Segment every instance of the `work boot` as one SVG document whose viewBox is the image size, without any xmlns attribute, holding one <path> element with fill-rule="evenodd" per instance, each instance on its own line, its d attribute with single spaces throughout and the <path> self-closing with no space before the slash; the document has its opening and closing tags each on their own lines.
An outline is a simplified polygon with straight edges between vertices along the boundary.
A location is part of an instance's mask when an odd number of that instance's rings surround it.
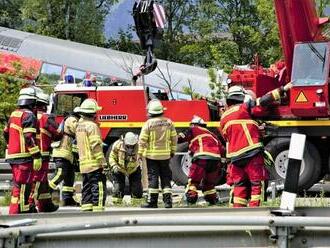
<svg viewBox="0 0 330 248">
<path fill-rule="evenodd" d="M 32 204 L 30 204 L 29 207 L 29 211 L 26 213 L 38 213 L 38 211 L 34 203 Z"/>
<path fill-rule="evenodd" d="M 141 208 L 158 208 L 158 194 L 151 194 L 150 193 L 149 198 L 146 204 L 141 205 Z"/>
<path fill-rule="evenodd" d="M 47 204 L 44 208 L 45 209 L 41 209 L 44 210 L 39 212 L 54 212 L 58 210 L 59 209 L 59 205 L 57 205 L 53 203 L 51 203 Z"/>
<path fill-rule="evenodd" d="M 172 194 L 170 193 L 167 193 L 163 194 L 163 203 L 164 201 L 165 208 L 172 208 Z"/>
<path fill-rule="evenodd" d="M 78 207 L 81 205 L 72 198 L 66 198 L 68 199 L 64 199 L 63 207 L 64 206 L 71 206 Z"/>
</svg>

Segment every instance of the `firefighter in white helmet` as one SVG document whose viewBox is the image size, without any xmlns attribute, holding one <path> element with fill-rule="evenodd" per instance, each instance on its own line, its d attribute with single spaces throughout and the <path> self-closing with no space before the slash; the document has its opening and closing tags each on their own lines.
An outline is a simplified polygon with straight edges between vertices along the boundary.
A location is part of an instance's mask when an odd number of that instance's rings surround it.
<svg viewBox="0 0 330 248">
<path fill-rule="evenodd" d="M 80 107 L 76 108 L 75 111 L 79 113 L 81 117 L 78 122 L 76 132 L 76 136 L 79 155 L 80 167 L 80 171 L 83 177 L 82 200 L 81 207 L 83 211 L 103 211 L 106 198 L 106 178 L 103 169 L 107 167 L 106 161 L 103 152 L 103 142 L 98 124 L 95 122 L 96 112 L 102 109 L 94 99 L 85 99 Z"/>
<path fill-rule="evenodd" d="M 11 113 L 8 123 L 4 130 L 4 136 L 6 140 L 8 149 L 6 153 L 6 161 L 10 164 L 12 171 L 12 177 L 13 185 L 11 195 L 11 200 L 9 208 L 9 214 L 16 214 L 34 212 L 36 211 L 34 205 L 29 203 L 29 196 L 32 188 L 33 170 L 40 171 L 42 164 L 40 150 L 37 144 L 36 137 L 37 128 L 36 107 L 36 90 L 32 87 L 21 89 L 17 103 L 18 108 Z"/>
<path fill-rule="evenodd" d="M 198 199 L 198 194 L 197 190 L 202 181 L 202 189 L 205 201 L 214 206 L 218 201 L 218 199 L 215 187 L 221 176 L 221 157 L 225 155 L 225 149 L 218 137 L 206 128 L 207 126 L 204 120 L 198 116 L 194 116 L 190 124 L 190 128 L 178 135 L 178 143 L 189 142 L 189 150 L 192 157 L 192 164 L 189 170 L 188 183 L 186 190 L 186 197 L 188 204 L 195 204 Z"/>
<path fill-rule="evenodd" d="M 139 146 L 138 155 L 146 158 L 148 173 L 148 200 L 146 204 L 141 207 L 150 208 L 158 208 L 159 178 L 160 176 L 161 185 L 163 192 L 163 200 L 165 204 L 165 208 L 172 208 L 172 197 L 171 184 L 172 174 L 169 165 L 170 158 L 173 157 L 176 150 L 177 140 L 177 134 L 174 126 L 171 120 L 163 116 L 165 108 L 159 100 L 154 99 L 150 101 L 147 107 L 148 115 L 151 118 L 146 122 L 142 128 L 139 139 Z"/>
<path fill-rule="evenodd" d="M 129 183 L 129 187 L 131 198 L 131 204 L 135 205 L 140 202 L 142 197 L 143 191 L 141 179 L 141 174 L 140 161 L 137 160 L 138 150 L 138 135 L 131 132 L 127 132 L 127 133 L 114 143 L 112 147 L 109 159 L 110 169 L 112 173 L 112 177 L 114 184 L 114 190 L 112 200 L 113 204 L 120 204 L 124 196 L 125 184 L 125 180 L 128 176 Z"/>
<path fill-rule="evenodd" d="M 50 154 L 51 145 L 52 141 L 56 141 L 61 139 L 63 134 L 55 120 L 55 116 L 46 113 L 49 102 L 49 95 L 41 91 L 37 91 L 37 116 L 38 122 L 37 137 L 37 141 L 41 152 L 42 160 L 42 168 L 38 171 L 34 170 L 34 175 L 33 180 L 34 184 L 33 193 L 30 200 L 31 203 L 35 202 L 39 212 L 52 212 L 58 210 L 58 205 L 53 204 L 51 197 L 50 190 L 48 182 L 48 174 Z"/>
</svg>

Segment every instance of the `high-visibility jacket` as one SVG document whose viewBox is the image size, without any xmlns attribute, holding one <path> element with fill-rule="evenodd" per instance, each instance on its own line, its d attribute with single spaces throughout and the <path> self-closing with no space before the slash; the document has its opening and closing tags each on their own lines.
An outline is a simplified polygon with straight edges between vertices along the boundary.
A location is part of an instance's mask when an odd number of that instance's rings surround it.
<svg viewBox="0 0 330 248">
<path fill-rule="evenodd" d="M 78 149 L 80 165 L 80 173 L 89 173 L 104 167 L 106 163 L 103 152 L 103 147 L 102 149 L 103 142 L 102 140 L 99 126 L 93 120 L 86 117 L 83 117 L 79 119 L 76 131 L 76 137 Z"/>
<path fill-rule="evenodd" d="M 195 159 L 201 158 L 216 159 L 221 159 L 225 152 L 224 148 L 219 139 L 212 132 L 205 128 L 196 125 L 191 127 L 185 132 L 179 134 L 178 141 L 180 143 L 185 142 L 189 142 L 189 149 L 194 160 Z"/>
<path fill-rule="evenodd" d="M 38 121 L 38 128 L 37 141 L 41 152 L 41 156 L 47 159 L 50 155 L 50 150 L 52 141 L 54 141 L 58 140 L 62 137 L 62 133 L 60 129 L 59 130 L 58 125 L 55 120 L 55 117 L 44 112 L 39 111 L 37 115 Z"/>
<path fill-rule="evenodd" d="M 73 163 L 73 151 L 74 153 L 73 143 L 75 138 L 75 134 L 78 121 L 78 118 L 74 116 L 70 116 L 64 120 L 64 128 L 63 136 L 58 146 L 53 148 L 52 157 L 57 158 L 63 158 Z"/>
<path fill-rule="evenodd" d="M 118 168 L 118 170 L 124 174 L 129 175 L 136 171 L 139 166 L 137 159 L 138 145 L 135 145 L 134 150 L 132 154 L 128 154 L 123 140 L 119 138 L 113 145 L 111 151 L 109 160 L 111 169 L 112 168 Z"/>
<path fill-rule="evenodd" d="M 170 158 L 171 154 L 174 154 L 176 150 L 177 140 L 177 135 L 176 130 L 171 120 L 165 117 L 161 116 L 162 117 L 155 117 L 148 120 L 147 121 L 142 128 L 139 138 L 139 147 L 138 154 L 150 159 L 159 160 L 165 160 Z"/>
<path fill-rule="evenodd" d="M 251 100 L 245 103 L 234 105 L 224 112 L 221 118 L 220 124 L 220 128 L 223 135 L 226 141 L 226 147 L 227 157 L 234 161 L 240 160 L 242 158 L 249 157 L 249 154 L 256 154 L 258 150 L 262 150 L 263 144 L 260 140 L 260 135 L 259 126 L 257 122 L 252 119 L 254 109 L 260 112 L 263 107 L 266 107 L 273 102 L 279 100 L 281 96 L 281 92 L 280 89 L 276 89 L 262 97 L 255 100 Z"/>
<path fill-rule="evenodd" d="M 37 120 L 33 112 L 27 109 L 18 109 L 12 112 L 7 125 L 5 128 L 4 132 L 8 139 L 8 148 L 6 156 L 6 159 L 9 163 L 15 161 L 19 161 L 23 162 L 32 161 L 33 157 L 40 156 L 40 151 L 38 146 L 36 142 Z"/>
</svg>

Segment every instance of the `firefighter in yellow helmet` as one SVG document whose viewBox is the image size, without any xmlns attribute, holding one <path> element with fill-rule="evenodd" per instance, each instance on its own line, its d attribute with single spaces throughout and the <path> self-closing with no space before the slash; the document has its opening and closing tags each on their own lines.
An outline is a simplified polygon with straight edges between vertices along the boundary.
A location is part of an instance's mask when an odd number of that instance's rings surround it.
<svg viewBox="0 0 330 248">
<path fill-rule="evenodd" d="M 141 207 L 148 208 L 158 208 L 159 178 L 160 176 L 161 185 L 163 192 L 163 200 L 166 208 L 172 208 L 172 197 L 171 184 L 172 174 L 169 165 L 170 158 L 173 157 L 176 150 L 177 140 L 177 134 L 174 126 L 171 120 L 163 116 L 164 111 L 165 109 L 159 100 L 154 99 L 149 102 L 147 108 L 150 119 L 146 122 L 142 128 L 139 139 L 139 148 L 138 152 L 139 156 L 146 157 L 148 173 L 148 200 L 146 204 Z"/>
<path fill-rule="evenodd" d="M 106 161 L 103 152 L 102 144 L 103 144 L 99 127 L 95 121 L 96 112 L 102 109 L 94 99 L 86 99 L 76 110 L 81 116 L 77 125 L 76 134 L 79 157 L 80 165 L 80 171 L 83 177 L 82 200 L 81 207 L 83 211 L 103 211 L 106 198 L 106 178 L 103 169 L 107 167 Z"/>
<path fill-rule="evenodd" d="M 76 148 L 76 138 L 75 134 L 77 125 L 79 119 L 79 115 L 74 111 L 64 118 L 64 119 L 60 126 L 63 132 L 63 135 L 61 140 L 52 144 L 53 149 L 52 154 L 56 167 L 56 172 L 54 176 L 50 179 L 49 184 L 51 190 L 55 190 L 59 184 L 63 181 L 62 194 L 63 206 L 79 206 L 80 204 L 73 199 L 74 190 L 75 170 L 74 162 L 75 158 Z"/>
<path fill-rule="evenodd" d="M 126 134 L 114 143 L 111 151 L 110 156 L 109 163 L 111 168 L 114 185 L 114 191 L 113 195 L 112 200 L 114 204 L 120 204 L 124 196 L 125 184 L 126 175 L 129 181 L 129 187 L 131 196 L 131 200 L 132 206 L 140 202 L 143 194 L 143 191 L 141 179 L 141 174 L 140 161 L 137 160 L 138 144 L 138 135 L 131 132 L 127 132 Z"/>
</svg>

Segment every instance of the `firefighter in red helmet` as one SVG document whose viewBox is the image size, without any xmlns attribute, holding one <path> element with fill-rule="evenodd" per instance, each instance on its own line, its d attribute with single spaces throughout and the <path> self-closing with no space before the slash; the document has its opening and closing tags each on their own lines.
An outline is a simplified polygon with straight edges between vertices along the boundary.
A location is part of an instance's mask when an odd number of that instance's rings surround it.
<svg viewBox="0 0 330 248">
<path fill-rule="evenodd" d="M 221 156 L 224 156 L 225 150 L 217 136 L 206 128 L 206 124 L 203 119 L 195 115 L 191 122 L 190 128 L 186 131 L 178 135 L 178 143 L 187 142 L 189 143 L 189 150 L 192 156 L 192 164 L 189 171 L 188 180 L 188 184 L 186 190 L 186 196 L 188 204 L 195 204 L 198 199 L 197 189 L 202 181 L 202 189 L 204 198 L 210 205 L 214 205 L 217 203 L 218 199 L 215 188 L 215 186 L 219 178 L 221 166 Z"/>
<path fill-rule="evenodd" d="M 264 165 L 264 150 L 261 138 L 259 126 L 257 122 L 253 120 L 254 113 L 264 111 L 267 106 L 285 96 L 285 92 L 291 88 L 292 84 L 289 84 L 274 90 L 259 98 L 247 97 L 245 89 L 239 86 L 233 86 L 228 90 L 227 101 L 228 108 L 221 117 L 220 126 L 221 131 L 226 141 L 226 156 L 232 162 L 228 167 L 227 183 L 234 185 L 231 203 L 236 207 L 245 207 L 249 204 L 250 207 L 256 207 L 261 204 L 263 193 L 263 182 L 267 177 L 267 172 Z"/>
<path fill-rule="evenodd" d="M 6 155 L 6 161 L 11 165 L 13 180 L 13 185 L 11 195 L 11 200 L 9 210 L 9 214 L 14 214 L 35 212 L 35 208 L 29 204 L 29 196 L 31 192 L 32 182 L 32 176 L 33 170 L 40 170 L 42 164 L 40 151 L 36 141 L 37 123 L 37 119 L 35 115 L 36 96 L 36 92 L 35 88 L 29 87 L 21 90 L 19 96 L 16 110 L 12 112 L 7 125 L 4 130 L 4 136 L 7 142 L 8 148 Z"/>
<path fill-rule="evenodd" d="M 37 94 L 37 110 L 38 128 L 37 141 L 41 152 L 42 160 L 42 168 L 38 171 L 34 171 L 34 188 L 32 198 L 32 202 L 35 201 L 39 212 L 53 212 L 58 209 L 58 205 L 53 204 L 52 200 L 49 186 L 48 181 L 48 174 L 50 154 L 50 150 L 52 141 L 56 141 L 61 139 L 62 133 L 57 124 L 55 120 L 55 116 L 46 113 L 49 102 L 49 95 L 39 91 Z"/>
</svg>

